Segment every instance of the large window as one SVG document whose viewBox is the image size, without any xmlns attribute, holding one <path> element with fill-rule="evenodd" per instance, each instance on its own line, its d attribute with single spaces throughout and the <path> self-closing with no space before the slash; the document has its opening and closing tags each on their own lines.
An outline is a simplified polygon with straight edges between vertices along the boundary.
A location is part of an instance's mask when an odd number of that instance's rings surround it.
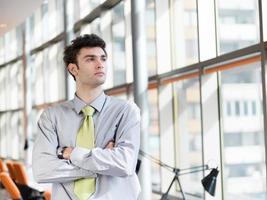
<svg viewBox="0 0 267 200">
<path fill-rule="evenodd" d="M 225 199 L 229 200 L 240 199 L 266 199 L 266 177 L 265 173 L 266 167 L 265 158 L 263 124 L 262 101 L 261 72 L 260 63 L 253 63 L 221 72 L 221 95 L 223 114 L 223 138 L 224 170 L 224 191 Z"/>
<path fill-rule="evenodd" d="M 114 8 L 112 14 L 112 38 L 113 42 L 112 46 L 113 72 L 113 80 L 114 86 L 126 83 L 126 65 L 125 44 L 125 32 L 124 11 L 124 3 L 122 2 L 115 7 Z"/>
<path fill-rule="evenodd" d="M 199 81 L 198 77 L 191 79 L 187 80 L 179 81 L 175 84 L 175 94 L 176 98 L 175 103 L 175 124 L 176 134 L 175 138 L 176 152 L 176 166 L 182 169 L 202 165 L 202 150 L 201 123 L 200 104 Z M 183 188 L 186 193 L 202 196 L 203 194 L 203 189 L 201 183 L 202 173 L 193 173 L 185 176 L 181 176 L 181 180 Z"/>
<path fill-rule="evenodd" d="M 49 47 L 44 50 L 32 55 L 32 63 L 31 67 L 32 75 L 32 79 L 33 101 L 33 105 L 37 105 L 50 102 L 54 102 L 65 99 L 65 68 L 62 60 L 63 42 L 58 43 L 53 45 Z"/>
<path fill-rule="evenodd" d="M 173 9 L 174 9 L 173 13 L 174 13 L 173 17 L 174 25 L 173 23 L 174 37 L 174 56 L 173 58 L 175 62 L 175 68 L 179 68 L 190 64 L 198 62 L 198 48 L 197 19 L 196 0 L 174 0 L 174 5 Z"/>
<path fill-rule="evenodd" d="M 240 49 L 251 45 L 259 42 L 259 28 L 258 23 L 259 25 L 258 14 L 258 0 L 234 0 L 230 1 L 218 0 L 218 8 L 217 6 L 218 14 L 218 31 L 219 39 L 218 37 L 219 45 L 219 53 L 221 54 Z"/>
<path fill-rule="evenodd" d="M 180 180 L 187 199 L 246 200 L 267 200 L 266 183 L 266 138 L 263 125 L 267 119 L 263 111 L 267 101 L 262 91 L 266 90 L 263 78 L 267 77 L 260 60 L 260 55 L 267 52 L 266 45 L 260 42 L 260 30 L 263 29 L 265 44 L 267 35 L 267 0 L 204 0 L 145 0 L 143 5 L 145 10 L 143 35 L 146 48 L 145 62 L 148 76 L 148 110 L 149 126 L 147 132 L 146 153 L 168 165 L 182 169 L 208 164 L 212 167 L 218 167 L 220 172 L 217 178 L 216 196 L 212 197 L 202 190 L 201 178 L 209 173 L 209 170 L 180 176 Z M 29 150 L 26 154 L 31 155 L 32 142 L 36 138 L 37 128 L 36 123 L 44 109 L 49 106 L 73 97 L 75 86 L 71 76 L 66 77 L 66 69 L 62 60 L 65 40 L 67 44 L 79 34 L 96 33 L 106 41 L 108 76 L 104 88 L 112 95 L 120 98 L 133 100 L 133 76 L 135 68 L 133 68 L 131 19 L 132 15 L 131 4 L 136 0 L 49 0 L 43 2 L 25 22 L 0 37 L 0 157 L 8 157 L 16 159 L 25 159 L 23 148 L 25 139 L 29 139 Z M 151 200 L 156 200 L 155 193 L 165 192 L 173 178 L 173 172 L 151 161 L 150 173 L 145 177 L 138 177 L 151 180 L 153 194 Z M 262 2 L 263 27 L 260 27 L 259 12 L 258 2 Z M 181 196 L 176 183 L 169 193 L 177 197 Z M 249 56 L 247 52 L 253 53 L 253 57 Z M 66 90 L 70 96 L 66 98 Z M 64 28 L 64 19 L 67 24 Z"/>
<path fill-rule="evenodd" d="M 148 75 L 151 76 L 156 74 L 157 73 L 156 56 L 156 29 L 155 25 L 156 21 L 155 10 L 155 0 L 147 0 L 146 3 L 146 48 L 147 60 L 146 62 L 148 70 Z"/>
<path fill-rule="evenodd" d="M 20 111 L 16 111 L 12 112 L 7 112 L 0 114 L 0 153 L 1 157 L 7 157 L 15 159 L 22 159 L 24 154 L 24 152 L 22 151 L 24 143 L 23 127 L 23 123 L 22 112 Z"/>
<path fill-rule="evenodd" d="M 149 104 L 149 111 L 150 115 L 149 126 L 149 132 L 148 139 L 149 137 L 148 148 L 149 152 L 148 153 L 157 159 L 160 159 L 160 151 L 159 153 L 160 145 L 159 124 L 158 120 L 159 120 L 158 116 L 159 112 L 158 107 L 158 93 L 157 89 L 153 89 L 148 91 L 149 100 L 148 98 Z M 161 180 L 160 173 L 160 167 L 158 164 L 151 162 L 151 172 L 152 190 L 156 191 L 160 191 L 160 184 Z"/>
</svg>

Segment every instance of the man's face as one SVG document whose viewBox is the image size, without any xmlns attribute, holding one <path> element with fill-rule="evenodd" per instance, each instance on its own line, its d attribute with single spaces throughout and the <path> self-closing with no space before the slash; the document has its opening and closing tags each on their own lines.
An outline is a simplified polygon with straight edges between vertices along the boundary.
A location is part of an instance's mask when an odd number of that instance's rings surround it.
<svg viewBox="0 0 267 200">
<path fill-rule="evenodd" d="M 77 72 L 75 76 L 76 78 L 76 82 L 83 85 L 87 85 L 91 87 L 97 87 L 101 85 L 105 82 L 107 69 L 106 68 L 106 61 L 107 57 L 105 53 L 102 48 L 98 47 L 95 47 L 91 48 L 82 48 L 79 52 L 77 56 L 77 64 L 78 64 L 77 68 Z"/>
</svg>

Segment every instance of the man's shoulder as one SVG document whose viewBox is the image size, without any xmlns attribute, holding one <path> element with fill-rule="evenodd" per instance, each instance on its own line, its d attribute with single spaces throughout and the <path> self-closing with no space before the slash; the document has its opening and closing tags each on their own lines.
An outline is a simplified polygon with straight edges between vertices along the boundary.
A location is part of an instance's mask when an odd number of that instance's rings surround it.
<svg viewBox="0 0 267 200">
<path fill-rule="evenodd" d="M 73 110 L 74 106 L 73 101 L 71 100 L 66 100 L 68 101 L 64 101 L 53 105 L 48 107 L 48 108 L 45 109 L 43 113 L 49 115 L 56 115 L 57 113 L 66 112 L 72 110 Z"/>
<path fill-rule="evenodd" d="M 127 100 L 112 96 L 109 96 L 109 101 L 111 106 L 119 108 L 125 110 L 132 110 L 139 111 L 139 109 L 135 102 L 132 100 Z"/>
</svg>

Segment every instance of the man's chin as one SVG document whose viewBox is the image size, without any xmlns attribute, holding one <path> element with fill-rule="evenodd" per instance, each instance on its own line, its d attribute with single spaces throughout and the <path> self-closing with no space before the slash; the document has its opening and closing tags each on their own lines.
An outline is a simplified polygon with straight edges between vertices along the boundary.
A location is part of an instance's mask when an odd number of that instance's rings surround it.
<svg viewBox="0 0 267 200">
<path fill-rule="evenodd" d="M 105 80 L 100 80 L 96 82 L 96 86 L 100 86 L 104 84 L 105 82 Z"/>
</svg>

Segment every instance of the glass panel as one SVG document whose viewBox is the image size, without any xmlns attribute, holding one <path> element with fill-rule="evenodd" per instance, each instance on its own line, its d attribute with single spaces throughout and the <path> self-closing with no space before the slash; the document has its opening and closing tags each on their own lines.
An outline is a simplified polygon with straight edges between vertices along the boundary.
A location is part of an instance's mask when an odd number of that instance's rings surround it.
<svg viewBox="0 0 267 200">
<path fill-rule="evenodd" d="M 62 60 L 63 42 L 58 42 L 60 43 L 55 44 L 32 56 L 33 61 L 32 70 L 32 77 L 33 83 L 32 81 L 33 95 L 33 105 L 38 105 L 43 103 L 54 102 L 65 99 L 65 68 L 64 64 Z"/>
<path fill-rule="evenodd" d="M 151 76 L 156 74 L 157 73 L 156 62 L 156 34 L 155 11 L 155 0 L 147 0 L 146 3 L 146 44 L 147 52 L 146 50 L 147 55 L 147 59 L 146 63 L 148 68 L 148 75 Z"/>
<path fill-rule="evenodd" d="M 5 42 L 4 37 L 0 37 L 0 65 L 5 63 Z"/>
<path fill-rule="evenodd" d="M 223 54 L 232 51 L 246 47 L 259 42 L 259 36 L 258 5 L 257 0 L 234 0 L 230 1 L 218 0 L 218 18 L 217 25 L 218 23 L 219 47 L 219 54 Z"/>
<path fill-rule="evenodd" d="M 13 29 L 5 34 L 4 36 L 4 40 L 3 45 L 5 45 L 4 48 L 4 61 L 7 62 L 18 57 L 18 56 L 22 54 L 22 26 L 18 26 L 18 27 Z"/>
<path fill-rule="evenodd" d="M 45 94 L 44 83 L 43 63 L 43 52 L 40 52 L 32 56 L 33 64 L 31 65 L 32 69 L 31 68 L 32 74 L 32 95 L 33 93 L 32 97 L 33 105 L 36 105 L 44 103 Z"/>
<path fill-rule="evenodd" d="M 221 147 L 220 142 L 221 144 L 220 126 L 219 107 L 222 107 L 218 104 L 220 103 L 218 95 L 218 73 L 212 73 L 210 74 L 206 74 L 202 75 L 201 80 L 201 98 L 202 115 L 203 147 L 203 163 L 209 165 L 210 168 L 217 168 L 222 174 L 221 165 L 222 167 L 221 160 Z M 209 195 L 205 195 L 205 200 L 222 200 L 222 184 L 221 173 L 217 177 L 216 188 L 215 192 L 216 194 L 214 198 Z M 211 172 L 208 170 L 203 174 L 207 175 Z"/>
<path fill-rule="evenodd" d="M 7 123 L 6 117 L 6 113 L 0 113 L 0 156 L 2 157 L 6 157 L 7 147 L 6 128 L 7 130 L 6 125 L 6 121 Z"/>
<path fill-rule="evenodd" d="M 264 41 L 267 41 L 267 0 L 262 0 L 262 12 L 263 18 L 262 16 L 263 20 L 263 27 L 264 37 Z"/>
<path fill-rule="evenodd" d="M 65 65 L 63 61 L 63 60 L 64 42 L 59 42 L 57 45 L 57 53 L 55 57 L 56 61 L 57 71 L 57 84 L 56 82 L 58 89 L 58 96 L 57 94 L 58 99 L 56 100 L 62 100 L 66 99 L 66 81 L 66 70 L 67 70 Z"/>
<path fill-rule="evenodd" d="M 59 84 L 58 83 L 57 62 L 56 58 L 57 54 L 57 47 L 58 46 L 54 45 L 44 50 L 44 66 L 46 66 L 44 71 L 45 79 L 45 100 L 46 102 L 50 102 L 57 101 L 58 99 L 58 88 Z"/>
<path fill-rule="evenodd" d="M 80 18 L 83 18 L 90 13 L 92 9 L 90 4 L 90 0 L 80 0 Z"/>
<path fill-rule="evenodd" d="M 7 91 L 6 84 L 7 81 L 6 80 L 7 74 L 6 76 L 6 71 L 7 67 L 4 67 L 0 68 L 0 111 L 4 111 L 6 108 L 6 96 L 7 98 L 6 91 Z"/>
<path fill-rule="evenodd" d="M 199 78 L 193 78 L 195 79 L 186 80 L 175 83 L 176 95 L 176 100 L 175 104 L 176 108 L 176 137 L 177 167 L 182 168 L 180 169 L 203 165 L 202 164 L 202 151 L 201 126 L 200 102 L 199 83 Z M 203 194 L 203 189 L 201 184 L 202 174 L 201 172 L 197 173 L 194 173 L 183 176 L 181 176 L 181 180 L 182 186 L 184 191 L 195 195 L 202 196 Z"/>
<path fill-rule="evenodd" d="M 124 11 L 124 5 L 123 3 L 119 3 L 116 7 L 114 7 L 112 14 L 112 20 L 113 18 L 112 25 L 112 32 L 113 40 L 112 48 L 113 57 L 112 55 L 113 65 L 113 76 L 114 86 L 122 84 L 126 82 L 126 65 L 125 44 L 125 32 Z"/>
<path fill-rule="evenodd" d="M 92 21 L 92 22 L 81 27 L 81 30 L 80 35 L 88 34 L 93 33 L 99 35 L 97 36 L 101 36 L 100 25 L 100 20 L 101 19 L 97 18 Z"/>
<path fill-rule="evenodd" d="M 197 25 L 197 21 L 196 0 L 174 0 L 174 14 L 173 18 L 174 22 L 174 28 L 173 26 L 174 32 L 175 42 L 174 47 L 174 51 L 175 67 L 178 68 L 194 63 L 198 62 L 198 46 Z"/>
<path fill-rule="evenodd" d="M 5 84 L 6 90 L 6 98 L 8 98 L 8 100 L 6 102 L 6 108 L 9 109 L 16 109 L 23 106 L 23 94 L 22 71 L 22 61 L 19 61 L 17 62 L 6 66 L 6 86 Z"/>
<path fill-rule="evenodd" d="M 150 155 L 159 160 L 160 160 L 160 146 L 159 125 L 159 120 L 158 115 L 159 117 L 158 100 L 158 93 L 157 89 L 153 89 L 148 91 L 149 111 L 149 118 L 150 116 L 149 125 L 149 137 L 148 135 L 149 141 L 148 145 L 149 155 Z M 151 163 L 151 168 L 152 190 L 155 191 L 161 191 L 161 182 L 160 171 L 160 167 L 159 165 L 152 162 Z"/>
<path fill-rule="evenodd" d="M 87 15 L 95 8 L 100 4 L 101 0 L 80 0 L 80 18 L 84 18 Z"/>
<path fill-rule="evenodd" d="M 33 29 L 33 33 L 40 33 L 38 34 L 34 34 L 32 35 L 33 39 L 32 43 L 31 48 L 32 49 L 40 45 L 41 45 L 42 41 L 42 23 L 41 10 L 40 8 L 36 10 L 34 14 L 34 19 L 33 21 L 34 25 Z"/>
<path fill-rule="evenodd" d="M 35 141 L 36 137 L 37 137 L 38 131 L 37 123 L 43 111 L 44 110 L 37 111 L 39 110 L 33 109 L 32 108 L 30 115 L 30 119 L 31 119 L 30 121 L 32 132 L 31 138 L 29 138 L 33 141 Z"/>
<path fill-rule="evenodd" d="M 52 20 L 49 20 L 49 18 L 51 19 L 53 17 L 53 13 L 52 12 L 50 16 L 48 12 L 48 1 L 47 3 L 43 3 L 41 6 L 41 17 L 42 23 L 41 21 L 42 25 L 42 41 L 46 41 L 50 38 L 49 35 L 49 30 L 50 28 L 55 26 L 56 19 L 55 21 L 55 18 L 52 22 Z M 50 4 L 53 2 L 50 0 L 49 3 Z"/>
<path fill-rule="evenodd" d="M 224 191 L 225 199 L 230 200 L 239 199 L 262 200 L 267 199 L 266 190 L 266 170 L 264 141 L 262 104 L 261 72 L 260 62 L 221 72 L 221 94 L 223 114 L 223 120 L 224 158 Z"/>
<path fill-rule="evenodd" d="M 127 100 L 127 94 L 125 93 L 118 93 L 120 94 L 115 94 L 110 96 L 114 96 L 121 99 Z"/>
<path fill-rule="evenodd" d="M 24 143 L 23 127 L 22 116 L 22 112 L 20 111 L 18 112 L 14 112 L 10 113 L 8 123 L 7 137 L 8 139 L 8 147 L 9 156 L 14 159 L 17 159 L 22 158 L 23 151 L 22 151 Z"/>
<path fill-rule="evenodd" d="M 98 6 L 99 4 L 100 6 L 101 0 L 90 0 L 90 1 L 92 8 L 94 8 Z"/>
<path fill-rule="evenodd" d="M 202 61 L 210 59 L 216 57 L 216 29 L 215 20 L 216 16 L 214 10 L 215 12 L 214 6 L 215 8 L 215 1 L 213 0 L 207 0 L 203 1 L 197 1 L 198 8 L 199 38 L 199 54 L 200 61 Z"/>
</svg>

